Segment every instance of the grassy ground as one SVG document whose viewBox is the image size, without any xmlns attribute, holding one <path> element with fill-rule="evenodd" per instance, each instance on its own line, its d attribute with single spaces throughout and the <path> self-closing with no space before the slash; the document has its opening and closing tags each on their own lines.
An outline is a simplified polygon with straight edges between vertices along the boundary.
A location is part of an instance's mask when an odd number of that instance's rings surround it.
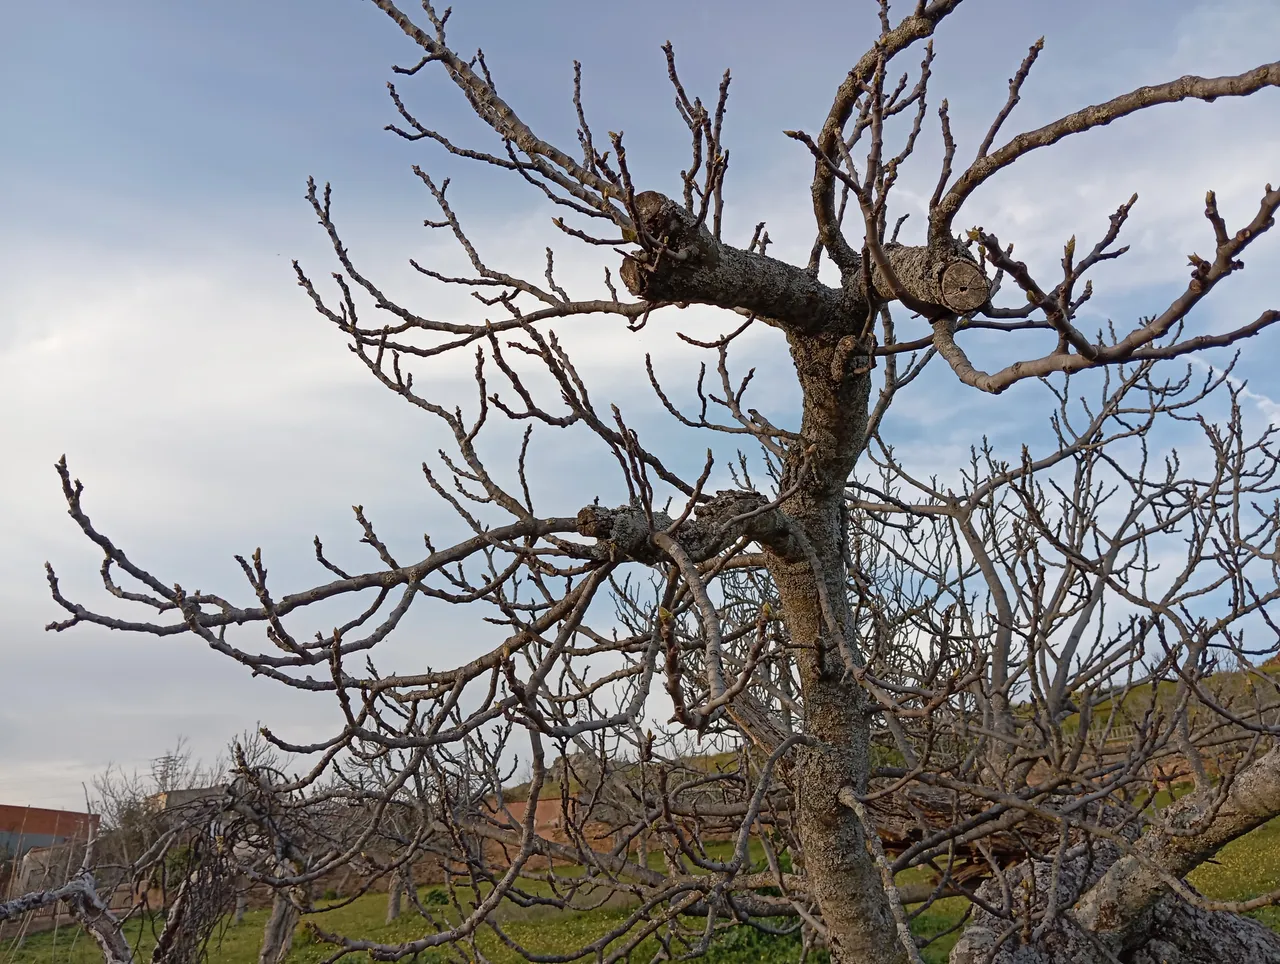
<svg viewBox="0 0 1280 964">
<path fill-rule="evenodd" d="M 1189 880 L 1199 891 L 1212 899 L 1221 900 L 1242 900 L 1268 893 L 1280 886 L 1280 818 L 1276 818 L 1223 848 L 1213 860 L 1202 865 L 1190 875 Z M 1275 930 L 1280 931 L 1280 907 L 1266 907 L 1249 914 Z"/>
<path fill-rule="evenodd" d="M 1245 899 L 1280 887 L 1280 823 L 1279 819 L 1228 845 L 1214 861 L 1199 868 L 1189 879 L 1202 893 L 1219 900 Z M 502 930 L 511 939 L 540 954 L 556 954 L 574 950 L 612 929 L 630 913 L 625 907 L 607 906 L 590 912 L 568 912 L 504 905 L 499 914 Z M 384 924 L 386 895 L 370 894 L 345 907 L 321 914 L 315 919 L 321 928 L 384 942 L 397 942 L 422 936 L 427 930 L 418 915 L 408 912 L 391 924 Z M 799 938 L 771 937 L 746 928 L 735 928 L 715 941 L 704 960 L 711 964 L 786 964 L 800 960 Z M 0 964 L 97 964 L 101 959 L 92 943 L 76 929 L 64 929 L 30 937 L 21 949 L 0 943 Z M 267 911 L 248 912 L 240 925 L 227 927 L 210 953 L 211 964 L 255 964 Z M 938 934 L 953 925 L 965 911 L 962 898 L 941 901 L 915 920 L 913 928 L 918 935 Z M 482 928 L 476 935 L 477 948 L 494 964 L 511 964 L 523 960 L 490 929 Z M 332 949 L 315 941 L 300 927 L 288 964 L 318 964 Z M 142 961 L 148 960 L 154 940 L 149 923 L 134 920 L 126 930 Z M 958 934 L 951 934 L 924 950 L 928 964 L 942 964 Z M 658 947 L 651 938 L 633 952 L 632 961 L 649 961 Z M 1280 930 L 1280 909 L 1268 908 L 1253 914 L 1268 925 Z M 449 961 L 443 951 L 428 951 L 416 959 L 422 964 Z M 363 964 L 365 957 L 351 956 L 352 964 Z M 809 960 L 824 964 L 825 957 L 811 955 Z M 528 889 L 535 891 L 546 886 L 532 882 Z"/>
<path fill-rule="evenodd" d="M 543 913 L 515 910 L 504 913 L 501 928 L 508 937 L 535 952 L 551 954 L 574 950 L 616 926 L 628 916 L 625 908 L 607 908 L 589 912 Z M 408 913 L 392 924 L 384 924 L 385 895 L 369 895 L 342 909 L 322 915 L 317 921 L 323 928 L 384 942 L 397 942 L 420 937 L 425 932 L 421 919 Z M 91 941 L 73 929 L 33 936 L 14 954 L 8 946 L 0 947 L 0 961 L 12 964 L 98 964 L 102 960 Z M 799 939 L 769 939 L 755 933 L 734 933 L 717 942 L 705 959 L 712 964 L 759 964 L 762 960 L 782 962 L 799 960 Z M 210 961 L 216 964 L 255 964 L 267 914 L 265 910 L 249 912 L 239 925 L 228 927 L 210 950 Z M 483 928 L 476 935 L 476 947 L 494 964 L 514 964 L 525 959 L 502 943 L 490 928 Z M 316 964 L 331 954 L 332 947 L 313 941 L 304 929 L 299 928 L 288 964 Z M 138 959 L 148 961 L 154 942 L 149 926 L 134 921 L 127 928 L 128 938 L 139 950 Z M 632 959 L 648 961 L 657 949 L 657 943 L 649 938 L 635 952 Z M 452 961 L 445 951 L 428 951 L 416 959 L 421 964 Z M 367 958 L 353 955 L 348 961 L 365 962 Z"/>
</svg>

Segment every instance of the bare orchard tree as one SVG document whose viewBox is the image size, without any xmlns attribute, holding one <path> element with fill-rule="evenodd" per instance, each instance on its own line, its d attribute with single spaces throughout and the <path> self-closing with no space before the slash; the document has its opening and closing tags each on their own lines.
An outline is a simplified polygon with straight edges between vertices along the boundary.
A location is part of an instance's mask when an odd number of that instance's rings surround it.
<svg viewBox="0 0 1280 964">
<path fill-rule="evenodd" d="M 415 869 L 445 861 L 456 849 L 457 838 L 447 831 L 454 824 L 447 811 L 458 798 L 482 800 L 485 783 L 458 778 L 458 773 L 424 766 L 419 752 L 392 752 L 384 745 L 357 739 L 336 744 L 346 752 L 339 761 L 329 754 L 308 774 L 288 776 L 258 738 L 234 747 L 234 779 L 225 787 L 211 825 L 231 872 L 229 878 L 268 888 L 273 898 L 259 952 L 260 964 L 278 964 L 289 956 L 297 924 L 305 914 L 316 931 L 324 933 L 323 913 L 343 908 L 384 882 L 388 888 L 388 921 L 398 917 L 404 896 L 422 911 L 414 883 Z M 327 896 L 320 906 L 313 899 L 320 885 L 340 882 L 342 893 Z"/>
<path fill-rule="evenodd" d="M 114 769 L 94 781 L 103 824 L 82 847 L 77 870 L 56 881 L 42 880 L 39 887 L 0 904 L 0 922 L 45 909 L 66 910 L 97 944 L 106 964 L 131 964 L 142 959 L 135 941 L 147 927 L 155 941 L 150 958 L 153 964 L 196 964 L 207 959 L 207 950 L 233 906 L 237 862 L 216 831 L 224 804 L 221 794 L 205 794 L 166 808 L 151 788 L 165 786 L 158 794 L 190 792 L 185 778 L 202 775 L 182 749 L 157 761 L 154 784 Z M 125 922 L 141 915 L 142 925 L 133 928 L 134 944 L 124 932 Z"/>
<path fill-rule="evenodd" d="M 630 910 L 579 952 L 613 962 L 638 949 L 661 960 L 702 951 L 728 927 L 746 924 L 857 964 L 919 960 L 911 919 L 946 896 L 969 900 L 953 961 L 1280 961 L 1280 939 L 1239 913 L 1277 898 L 1222 905 L 1197 894 L 1185 877 L 1223 845 L 1280 813 L 1276 682 L 1261 666 L 1276 650 L 1280 520 L 1275 429 L 1253 433 L 1230 374 L 1193 375 L 1176 360 L 1257 336 L 1280 318 L 1274 309 L 1227 332 L 1196 332 L 1189 317 L 1273 222 L 1280 194 L 1268 184 L 1249 223 L 1229 227 L 1207 194 L 1206 256 L 1193 255 L 1188 283 L 1135 325 L 1091 335 L 1076 323 L 1094 266 L 1113 259 L 1136 197 L 1121 204 L 1094 244 L 1066 242 L 1059 279 L 1036 277 L 993 232 L 958 221 L 971 194 L 1029 153 L 1159 104 L 1253 95 L 1280 84 L 1280 62 L 1219 78 L 1185 77 L 1131 91 L 1004 140 L 1002 134 L 1042 45 L 1032 46 L 967 167 L 941 104 L 942 158 L 921 244 L 897 241 L 904 215 L 889 198 L 927 120 L 933 32 L 960 0 L 921 0 L 896 24 L 883 2 L 878 36 L 839 86 L 820 130 L 786 132 L 813 156 L 814 243 L 804 265 L 771 258 L 763 223 L 742 246 L 721 237 L 729 153 L 722 138 L 729 74 L 710 103 L 689 95 L 666 46 L 667 74 L 693 149 L 675 197 L 636 184 L 622 136 L 589 127 L 574 67 L 578 143 L 567 151 L 539 137 L 499 93 L 484 55 L 459 55 L 430 1 L 417 22 L 388 0 L 373 1 L 422 52 L 401 77 L 441 72 L 493 133 L 493 147 L 464 145 L 425 124 L 395 84 L 396 135 L 524 180 L 559 208 L 553 223 L 570 242 L 622 250 L 598 297 L 573 298 L 557 280 L 550 247 L 543 277 L 515 277 L 484 259 L 439 180 L 413 168 L 440 213 L 426 224 L 453 236 L 472 266 L 464 278 L 411 262 L 426 280 L 471 291 L 489 312 L 481 321 L 430 318 L 386 295 L 343 242 L 326 185 L 307 194 L 340 264 L 331 298 L 298 266 L 297 281 L 378 382 L 441 424 L 454 447 L 424 477 L 473 534 L 410 563 L 396 557 L 358 506 L 355 519 L 380 563 L 355 572 L 314 547 L 331 580 L 280 596 L 259 553 L 239 560 L 256 601 L 246 606 L 151 573 L 94 526 L 64 460 L 57 465 L 72 519 L 103 552 L 106 590 L 154 615 L 115 619 L 68 599 L 48 570 L 62 631 L 82 623 L 162 636 L 190 634 L 264 678 L 336 698 L 346 724 L 322 743 L 279 746 L 316 757 L 312 772 L 275 788 L 280 796 L 318 791 L 360 802 L 364 830 L 302 867 L 285 852 L 255 879 L 297 889 L 378 841 L 382 873 L 409 866 L 428 848 L 442 855 L 452 914 L 421 904 L 422 936 L 396 945 L 316 929 L 336 949 L 397 961 L 442 944 L 479 956 L 481 935 L 535 957 L 502 928 L 500 903 L 588 909 L 613 896 Z M 677 336 L 711 354 L 712 386 L 699 377 L 690 410 L 647 360 L 658 416 L 743 450 L 681 474 L 683 446 L 666 427 L 640 432 L 589 386 L 551 325 L 588 316 L 635 330 L 690 304 L 723 309 L 725 329 Z M 898 392 L 950 379 L 960 392 L 1045 391 L 1053 431 L 1010 454 L 978 441 L 968 466 L 912 465 L 881 430 Z M 472 607 L 504 637 L 464 665 L 391 674 L 366 659 L 417 602 Z M 595 446 L 627 488 L 624 503 L 534 507 L 547 436 Z M 744 332 L 762 327 L 787 344 L 801 404 L 767 416 L 729 364 Z M 477 398 L 470 413 L 421 389 L 461 352 L 474 359 Z M 310 605 L 342 597 L 354 603 L 350 621 L 309 637 L 297 625 Z M 352 753 L 385 768 L 377 786 L 341 775 Z M 1158 810 L 1154 794 L 1172 779 L 1193 784 L 1176 804 Z M 260 623 L 270 645 L 258 650 L 230 629 Z M 899 338 L 906 315 L 924 319 L 928 335 Z M 421 659 L 438 668 L 450 649 L 446 639 Z M 530 768 L 527 784 L 512 788 L 517 759 Z M 919 70 L 894 64 L 915 49 Z"/>
<path fill-rule="evenodd" d="M 30 891 L 0 903 L 0 922 L 19 919 L 33 912 L 64 908 L 71 914 L 98 946 L 106 964 L 134 964 L 134 952 L 123 935 L 118 917 L 110 910 L 92 869 L 94 840 L 91 838 L 84 848 L 84 855 L 76 872 L 57 885 Z"/>
</svg>

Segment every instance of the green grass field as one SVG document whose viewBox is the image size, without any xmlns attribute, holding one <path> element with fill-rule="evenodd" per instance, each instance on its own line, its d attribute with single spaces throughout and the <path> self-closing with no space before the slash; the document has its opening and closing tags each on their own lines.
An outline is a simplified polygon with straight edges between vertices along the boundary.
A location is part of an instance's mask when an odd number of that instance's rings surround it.
<svg viewBox="0 0 1280 964">
<path fill-rule="evenodd" d="M 1234 842 L 1190 877 L 1193 884 L 1210 898 L 1225 900 L 1246 899 L 1280 887 L 1280 818 Z M 545 908 L 522 908 L 506 903 L 497 915 L 505 935 L 540 954 L 566 953 L 607 932 L 629 914 L 625 907 L 608 906 L 589 912 L 560 912 Z M 385 942 L 397 942 L 421 936 L 428 929 L 410 908 L 396 923 L 384 924 L 386 898 L 372 893 L 346 906 L 315 917 L 323 929 Z M 97 964 L 101 959 L 91 941 L 72 927 L 29 937 L 19 950 L 7 942 L 0 944 L 0 964 Z M 786 964 L 800 959 L 799 939 L 772 937 L 747 928 L 733 928 L 717 940 L 704 960 L 712 964 Z M 239 925 L 227 927 L 209 954 L 212 964 L 255 964 L 267 911 L 250 911 Z M 920 935 L 941 933 L 957 921 L 964 910 L 964 899 L 955 898 L 940 902 L 916 919 L 913 930 Z M 314 941 L 304 927 L 299 927 L 289 964 L 315 964 L 331 954 L 332 948 Z M 487 927 L 476 934 L 477 948 L 494 964 L 524 960 Z M 132 921 L 126 930 L 142 961 L 148 960 L 154 942 L 149 922 Z M 932 964 L 943 963 L 958 934 L 951 934 L 924 950 L 925 960 Z M 657 949 L 657 942 L 649 938 L 632 953 L 632 961 L 648 961 Z M 1265 908 L 1254 915 L 1268 925 L 1280 930 L 1280 908 Z M 446 952 L 428 951 L 416 959 L 422 964 L 451 960 Z M 545 885 L 531 881 L 528 890 L 545 889 Z M 367 958 L 354 955 L 346 960 L 358 964 Z M 810 960 L 823 963 L 825 956 L 811 956 Z"/>
</svg>

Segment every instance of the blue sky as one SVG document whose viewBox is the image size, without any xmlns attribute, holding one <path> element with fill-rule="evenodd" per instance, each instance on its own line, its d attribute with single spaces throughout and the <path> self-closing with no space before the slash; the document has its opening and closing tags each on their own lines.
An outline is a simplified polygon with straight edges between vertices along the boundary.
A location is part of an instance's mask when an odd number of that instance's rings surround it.
<svg viewBox="0 0 1280 964">
<path fill-rule="evenodd" d="M 258 719 L 299 740 L 322 732 L 330 706 L 277 691 L 187 639 L 130 638 L 86 628 L 54 636 L 41 628 L 59 613 L 48 598 L 41 563 L 50 558 L 75 598 L 100 602 L 97 553 L 66 517 L 52 464 L 65 451 L 94 521 L 154 572 L 193 586 L 243 593 L 232 555 L 261 545 L 277 586 L 297 589 L 320 579 L 309 545 L 315 532 L 353 567 L 361 559 L 348 506 L 359 502 L 408 554 L 424 529 L 447 535 L 453 523 L 423 485 L 418 464 L 440 445 L 439 430 L 373 383 L 295 286 L 288 261 L 297 257 L 319 280 L 333 265 L 303 195 L 307 175 L 333 182 L 337 218 L 359 263 L 409 303 L 475 320 L 476 303 L 426 287 L 404 266 L 409 256 L 449 271 L 458 253 L 420 227 L 434 213 L 409 164 L 456 179 L 450 195 L 478 243 L 499 267 L 540 276 L 543 245 L 553 244 L 570 291 L 591 294 L 608 259 L 562 244 L 538 198 L 522 184 L 381 131 L 395 117 L 384 87 L 392 64 L 413 62 L 415 50 L 378 10 L 362 0 L 10 4 L 0 16 L 0 272 L 0 439 L 6 457 L 0 467 L 0 802 L 76 806 L 84 782 L 110 762 L 141 767 L 184 734 L 205 758 Z M 726 138 L 732 151 L 726 231 L 741 244 L 766 219 L 777 255 L 801 258 L 811 242 L 807 157 L 782 129 L 817 129 L 841 77 L 870 40 L 876 19 L 871 2 L 769 4 L 718 0 L 643 4 L 459 0 L 450 26 L 457 49 L 483 48 L 503 95 L 542 136 L 573 148 L 572 59 L 582 60 L 588 113 L 598 131 L 623 130 L 642 185 L 674 193 L 687 146 L 667 88 L 660 43 L 673 41 L 687 85 L 709 97 L 726 65 L 734 71 Z M 1122 324 L 1163 307 L 1185 278 L 1186 254 L 1210 247 L 1202 196 L 1213 187 L 1232 227 L 1252 216 L 1264 181 L 1280 182 L 1280 95 L 1270 90 L 1246 101 L 1164 107 L 1031 158 L 978 195 L 962 219 L 991 229 L 1047 276 L 1070 234 L 1093 243 L 1114 207 L 1136 189 L 1141 196 L 1127 233 L 1133 252 L 1097 275 L 1095 311 Z M 1271 0 L 1017 2 L 969 0 L 940 32 L 932 103 L 948 96 L 963 157 L 971 153 L 1028 45 L 1043 33 L 1047 46 L 1006 134 L 1137 86 L 1191 73 L 1235 73 L 1273 58 L 1280 11 Z M 1036 405 L 979 397 L 941 370 L 898 404 L 890 431 L 921 470 L 953 468 L 984 431 L 1012 445 L 1043 430 Z M 676 345 L 672 330 L 721 332 L 726 320 L 693 309 L 632 336 L 610 321 L 558 326 L 598 388 L 648 431 L 664 432 L 637 361 L 651 350 L 677 392 L 697 358 Z M 1195 317 L 1208 330 L 1240 323 L 1275 305 L 1280 244 L 1270 237 L 1249 250 L 1246 270 Z M 547 514 L 571 514 L 593 494 L 620 499 L 617 474 L 590 452 L 561 446 L 539 481 Z M 429 611 L 387 651 L 392 663 L 441 665 L 475 645 L 473 617 Z M 484 133 L 442 75 L 427 71 L 398 85 L 424 120 L 463 141 Z M 1279 418 L 1274 336 L 1243 348 L 1259 418 Z M 746 346 L 769 407 L 785 412 L 792 397 L 780 344 L 761 338 Z M 899 192 L 904 212 L 932 187 L 938 156 L 929 134 Z M 673 458 L 699 461 L 706 441 L 672 432 Z M 441 394 L 468 399 L 466 372 L 437 374 Z"/>
</svg>

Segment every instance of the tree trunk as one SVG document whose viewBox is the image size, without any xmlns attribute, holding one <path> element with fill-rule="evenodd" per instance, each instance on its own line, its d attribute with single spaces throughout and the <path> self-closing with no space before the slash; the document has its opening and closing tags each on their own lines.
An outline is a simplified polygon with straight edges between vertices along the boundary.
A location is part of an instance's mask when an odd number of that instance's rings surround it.
<svg viewBox="0 0 1280 964">
<path fill-rule="evenodd" d="M 868 725 L 856 688 L 817 679 L 806 689 L 808 733 L 819 741 L 817 746 L 799 749 L 793 773 L 798 812 L 797 827 L 803 854 L 803 867 L 810 892 L 820 905 L 834 964 L 906 962 L 905 949 L 900 946 L 889 904 L 877 869 L 867 849 L 864 829 L 854 813 L 839 803 L 836 796 L 841 786 L 861 786 L 866 774 Z"/>
<path fill-rule="evenodd" d="M 990 957 L 990 953 L 1005 928 L 990 929 L 972 924 L 952 951 L 949 964 L 1058 964 L 1065 961 L 1075 964 L 1183 964 L 1280 964 L 1280 937 L 1256 920 L 1233 914 L 1207 913 L 1170 898 L 1159 904 L 1151 920 L 1153 926 L 1143 941 L 1122 957 L 1116 957 L 1080 931 L 1069 934 L 1058 928 L 1046 937 L 1024 946 L 1016 933 Z"/>
<path fill-rule="evenodd" d="M 867 849 L 864 829 L 854 813 L 837 801 L 840 788 L 849 786 L 860 792 L 865 791 L 869 761 L 869 723 L 863 696 L 855 682 L 843 680 L 844 666 L 835 641 L 825 627 L 814 579 L 807 564 L 773 569 L 801 672 L 807 734 L 817 742 L 811 747 L 799 747 L 791 773 L 796 795 L 798 833 L 802 848 L 803 865 L 810 892 L 821 908 L 834 964 L 895 964 L 906 961 L 879 875 Z M 836 591 L 831 568 L 843 583 L 843 566 L 827 567 L 828 596 L 839 620 L 848 613 L 842 584 Z"/>
<path fill-rule="evenodd" d="M 402 896 L 405 889 L 405 883 L 402 871 L 398 870 L 392 874 L 389 882 L 386 918 L 386 923 L 390 923 L 399 917 L 401 913 Z"/>
<path fill-rule="evenodd" d="M 297 910 L 286 890 L 280 890 L 275 893 L 272 906 L 272 911 L 264 930 L 264 936 L 258 960 L 260 964 L 281 964 L 290 952 L 292 946 L 293 932 L 299 917 Z"/>
<path fill-rule="evenodd" d="M 232 919 L 233 926 L 241 924 L 247 909 L 247 892 L 242 891 L 237 893 Z"/>
<path fill-rule="evenodd" d="M 837 799 L 843 786 L 864 793 L 869 773 L 869 718 L 862 689 L 848 676 L 846 657 L 853 658 L 853 629 L 847 590 L 844 486 L 865 441 L 870 378 L 865 366 L 835 364 L 847 352 L 838 331 L 791 338 L 792 354 L 805 396 L 801 432 L 804 444 L 792 449 L 780 488 L 802 485 L 781 507 L 802 533 L 810 548 L 805 560 L 785 560 L 770 553 L 768 567 L 779 593 L 801 681 L 806 733 L 815 743 L 798 749 L 791 773 L 797 800 L 797 823 L 806 881 L 822 912 L 833 964 L 902 964 L 907 960 L 877 868 L 868 850 L 861 821 Z"/>
</svg>

